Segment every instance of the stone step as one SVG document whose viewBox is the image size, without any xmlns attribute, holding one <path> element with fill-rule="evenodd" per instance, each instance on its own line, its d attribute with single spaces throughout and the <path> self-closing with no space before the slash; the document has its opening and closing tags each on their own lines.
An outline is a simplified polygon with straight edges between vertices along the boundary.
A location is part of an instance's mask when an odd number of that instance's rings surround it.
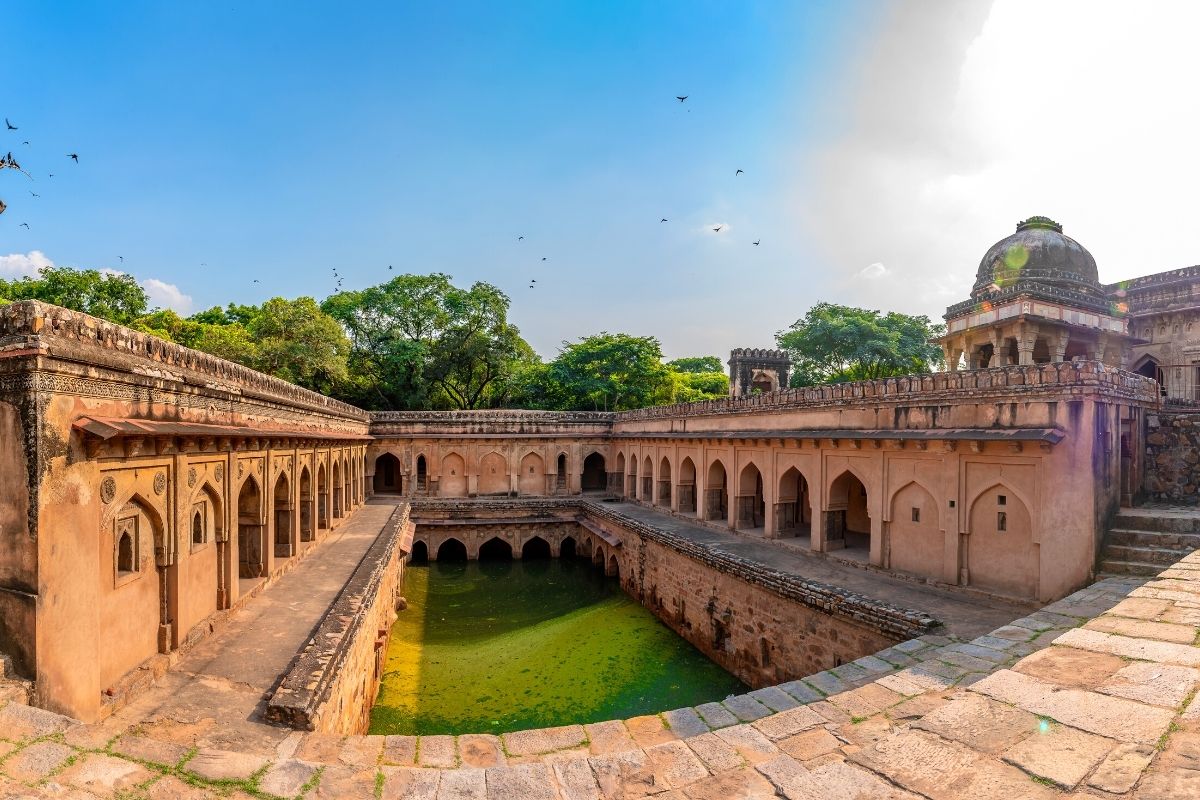
<svg viewBox="0 0 1200 800">
<path fill-rule="evenodd" d="M 1172 509 L 1155 510 L 1151 509 L 1122 509 L 1112 521 L 1112 527 L 1117 529 L 1182 533 L 1200 533 L 1200 509 L 1193 511 L 1183 511 Z"/>
<path fill-rule="evenodd" d="M 1163 565 L 1104 559 L 1099 566 L 1101 574 L 1113 575 L 1154 576 L 1163 570 Z"/>
<path fill-rule="evenodd" d="M 1173 548 L 1185 551 L 1200 549 L 1200 533 L 1180 533 L 1113 528 L 1108 531 L 1105 540 L 1106 546 L 1135 546 Z"/>
<path fill-rule="evenodd" d="M 1103 558 L 1108 560 L 1160 565 L 1160 569 L 1173 564 L 1197 548 L 1194 547 L 1162 547 L 1108 544 L 1104 549 Z"/>
</svg>

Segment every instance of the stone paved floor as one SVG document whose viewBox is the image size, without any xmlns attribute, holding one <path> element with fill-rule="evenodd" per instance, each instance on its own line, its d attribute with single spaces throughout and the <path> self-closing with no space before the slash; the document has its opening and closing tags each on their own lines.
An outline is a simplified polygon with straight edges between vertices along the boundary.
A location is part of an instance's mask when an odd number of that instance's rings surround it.
<svg viewBox="0 0 1200 800">
<path fill-rule="evenodd" d="M 272 752 L 289 731 L 261 722 L 264 701 L 321 619 L 392 513 L 395 505 L 376 503 L 363 506 L 290 570 L 238 612 L 218 631 L 186 653 L 157 685 L 104 723 L 114 733 L 136 724 L 165 738 L 197 745 L 257 752 Z"/>
<path fill-rule="evenodd" d="M 964 639 L 969 639 L 992 630 L 1036 607 L 898 578 L 873 570 L 868 570 L 814 553 L 783 540 L 768 540 L 715 529 L 638 504 L 628 503 L 606 504 L 606 508 L 644 523 L 685 537 L 698 544 L 779 570 L 795 574 L 912 610 L 924 612 L 942 621 L 950 633 Z"/>
</svg>

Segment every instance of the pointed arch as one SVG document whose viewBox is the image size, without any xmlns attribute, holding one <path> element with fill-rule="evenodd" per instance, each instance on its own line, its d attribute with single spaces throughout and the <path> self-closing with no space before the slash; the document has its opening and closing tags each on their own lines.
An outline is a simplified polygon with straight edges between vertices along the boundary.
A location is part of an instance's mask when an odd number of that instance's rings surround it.
<svg viewBox="0 0 1200 800">
<path fill-rule="evenodd" d="M 549 543 L 540 536 L 535 535 L 523 543 L 521 550 L 522 560 L 530 560 L 549 559 L 551 556 L 551 548 Z"/>
<path fill-rule="evenodd" d="M 251 474 L 247 476 L 239 491 L 237 508 L 238 520 L 238 553 L 239 577 L 249 579 L 264 577 L 266 573 L 266 555 L 267 549 L 265 539 L 266 531 L 263 493 L 255 476 Z"/>
<path fill-rule="evenodd" d="M 781 537 L 811 535 L 812 506 L 809 485 L 805 475 L 797 467 L 793 466 L 785 470 L 779 481 L 776 503 L 776 530 Z"/>
<path fill-rule="evenodd" d="M 653 501 L 654 476 L 654 468 L 651 456 L 648 454 L 644 456 L 643 463 L 641 490 L 640 498 L 649 503 Z"/>
<path fill-rule="evenodd" d="M 672 481 L 672 472 L 671 463 L 669 457 L 665 455 L 660 458 L 658 466 L 656 485 L 657 491 L 655 499 L 656 505 L 667 507 L 671 507 Z"/>
<path fill-rule="evenodd" d="M 316 515 L 314 490 L 309 465 L 303 464 L 299 474 L 299 504 L 300 508 L 299 521 L 299 541 L 304 542 L 312 542 L 315 538 L 314 519 Z"/>
<path fill-rule="evenodd" d="M 696 514 L 696 465 L 690 456 L 685 456 L 680 463 L 677 485 L 678 503 L 678 512 L 685 514 Z"/>
<path fill-rule="evenodd" d="M 510 543 L 498 537 L 492 537 L 481 546 L 478 555 L 478 559 L 482 561 L 508 561 L 513 559 L 513 550 Z"/>
<path fill-rule="evenodd" d="M 410 563 L 416 565 L 422 565 L 427 564 L 429 559 L 428 546 L 426 541 L 418 540 L 413 542 L 410 558 Z"/>
<path fill-rule="evenodd" d="M 467 550 L 465 544 L 456 538 L 450 537 L 443 541 L 439 546 L 437 551 L 436 560 L 440 562 L 463 562 L 467 561 Z"/>
<path fill-rule="evenodd" d="M 480 473 L 478 479 L 478 493 L 482 495 L 495 495 L 508 494 L 510 490 L 507 459 L 498 451 L 492 450 L 483 456 L 480 462 Z"/>
<path fill-rule="evenodd" d="M 292 499 L 291 485 L 286 471 L 281 471 L 278 475 L 272 491 L 272 503 L 274 535 L 274 553 L 276 558 L 289 558 L 295 553 L 295 543 L 293 539 L 293 527 L 292 522 L 294 507 Z"/>
<path fill-rule="evenodd" d="M 715 457 L 710 462 L 707 469 L 704 491 L 705 495 L 704 519 L 715 521 L 727 521 L 729 500 L 728 474 L 724 461 L 719 457 Z"/>
<path fill-rule="evenodd" d="M 578 547 L 575 539 L 571 536 L 567 536 L 560 542 L 559 549 L 559 558 L 575 558 L 577 555 Z"/>
<path fill-rule="evenodd" d="M 585 457 L 582 468 L 580 487 L 582 492 L 590 492 L 605 491 L 607 484 L 606 462 L 603 455 L 596 451 L 592 451 Z"/>
<path fill-rule="evenodd" d="M 566 452 L 560 452 L 557 457 L 556 462 L 555 493 L 560 494 L 564 494 L 567 492 L 568 484 L 567 480 L 568 476 L 568 458 Z"/>
<path fill-rule="evenodd" d="M 841 547 L 850 550 L 870 550 L 872 525 L 869 509 L 869 500 L 865 483 L 853 468 L 846 467 L 828 484 L 827 519 L 826 530 L 827 546 L 835 549 Z"/>
<path fill-rule="evenodd" d="M 757 529 L 765 527 L 765 504 L 762 472 L 751 459 L 746 464 L 739 475 L 737 493 L 737 512 L 734 526 L 739 529 Z"/>
<path fill-rule="evenodd" d="M 331 471 L 332 493 L 332 516 L 336 519 L 342 518 L 344 514 L 343 473 L 340 458 L 334 458 Z"/>
<path fill-rule="evenodd" d="M 909 480 L 894 493 L 890 502 L 886 544 L 887 562 L 890 569 L 942 581 L 945 555 L 945 534 L 941 527 L 939 507 L 932 493 L 917 480 Z"/>
<path fill-rule="evenodd" d="M 439 495 L 450 497 L 465 497 L 468 493 L 468 479 L 465 459 L 456 452 L 451 452 L 442 457 L 441 464 L 441 476 L 439 482 Z"/>
<path fill-rule="evenodd" d="M 967 564 L 969 585 L 994 593 L 1027 599 L 1039 599 L 1040 569 L 1040 547 L 1034 540 L 1033 521 L 1030 508 L 1018 491 L 1000 480 L 976 495 L 968 510 Z"/>
<path fill-rule="evenodd" d="M 329 489 L 327 478 L 326 466 L 322 458 L 317 468 L 316 506 L 317 510 L 317 526 L 321 531 L 329 528 Z"/>
<path fill-rule="evenodd" d="M 395 454 L 386 451 L 376 456 L 372 486 L 374 494 L 401 494 L 403 489 L 403 483 L 401 462 Z"/>
<path fill-rule="evenodd" d="M 546 494 L 545 487 L 546 482 L 545 471 L 545 463 L 542 456 L 533 451 L 525 453 L 520 462 L 519 469 L 518 491 L 521 496 L 538 496 Z"/>
</svg>

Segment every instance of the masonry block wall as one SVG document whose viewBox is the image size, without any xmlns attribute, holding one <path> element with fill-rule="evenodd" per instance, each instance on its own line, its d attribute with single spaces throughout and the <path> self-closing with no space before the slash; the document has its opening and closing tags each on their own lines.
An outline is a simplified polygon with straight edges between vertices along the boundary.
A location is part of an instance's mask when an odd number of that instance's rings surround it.
<svg viewBox="0 0 1200 800">
<path fill-rule="evenodd" d="M 1147 415 L 1146 458 L 1144 489 L 1148 499 L 1174 503 L 1193 504 L 1200 503 L 1200 411 L 1161 412 Z"/>
</svg>

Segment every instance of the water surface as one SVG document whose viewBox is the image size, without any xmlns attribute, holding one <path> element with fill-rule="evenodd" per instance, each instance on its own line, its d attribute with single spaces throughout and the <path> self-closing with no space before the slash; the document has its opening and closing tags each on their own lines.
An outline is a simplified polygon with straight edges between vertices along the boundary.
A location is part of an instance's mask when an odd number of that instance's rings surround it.
<svg viewBox="0 0 1200 800">
<path fill-rule="evenodd" d="M 371 716 L 370 734 L 434 734 L 508 731 L 624 718 L 702 703 L 746 691 L 747 687 L 687 643 L 621 590 L 616 579 L 605 577 L 587 561 L 567 558 L 535 561 L 443 563 L 407 567 L 405 593 L 410 605 L 394 625 L 381 689 Z"/>
</svg>

